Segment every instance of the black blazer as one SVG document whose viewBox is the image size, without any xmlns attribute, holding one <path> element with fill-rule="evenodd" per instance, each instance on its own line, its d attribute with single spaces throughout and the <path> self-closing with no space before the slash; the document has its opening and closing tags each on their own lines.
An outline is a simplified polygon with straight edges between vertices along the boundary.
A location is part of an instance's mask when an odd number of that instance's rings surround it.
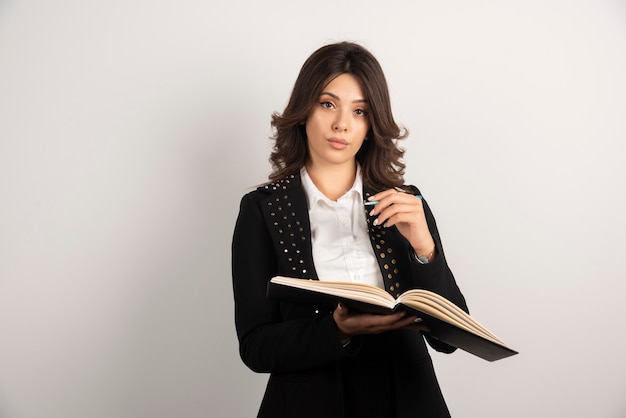
<svg viewBox="0 0 626 418">
<path fill-rule="evenodd" d="M 235 304 L 235 319 L 242 361 L 253 371 L 271 373 L 259 413 L 259 417 L 400 417 L 445 417 L 449 416 L 432 367 L 432 363 L 421 333 L 405 329 L 381 334 L 355 337 L 346 348 L 342 347 L 331 313 L 314 306 L 306 306 L 266 299 L 266 286 L 270 278 L 277 275 L 317 279 L 313 260 L 307 202 L 298 174 L 286 179 L 260 187 L 242 198 L 232 244 L 232 269 Z M 429 207 L 424 200 L 427 222 L 436 244 L 436 257 L 431 263 L 423 265 L 415 261 L 408 241 L 393 227 L 373 226 L 365 208 L 371 242 L 379 263 L 387 291 L 395 296 L 408 288 L 424 288 L 440 294 L 467 310 L 464 299 L 447 264 L 435 222 Z M 454 348 L 427 337 L 431 346 L 438 351 L 453 352 Z M 372 195 L 374 191 L 364 189 L 364 196 Z M 420 192 L 412 186 L 415 195 Z"/>
</svg>

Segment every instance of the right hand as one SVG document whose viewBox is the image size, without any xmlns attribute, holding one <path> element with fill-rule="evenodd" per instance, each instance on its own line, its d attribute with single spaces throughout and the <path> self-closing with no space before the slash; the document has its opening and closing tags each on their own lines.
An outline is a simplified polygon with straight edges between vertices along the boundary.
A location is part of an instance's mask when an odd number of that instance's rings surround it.
<svg viewBox="0 0 626 418">
<path fill-rule="evenodd" d="M 406 327 L 419 331 L 428 331 L 427 327 L 416 322 L 417 316 L 407 316 L 404 312 L 400 312 L 386 315 L 379 315 L 350 312 L 344 304 L 339 303 L 333 313 L 333 318 L 339 330 L 341 340 L 346 339 L 352 336 L 367 334 L 377 334 Z"/>
</svg>

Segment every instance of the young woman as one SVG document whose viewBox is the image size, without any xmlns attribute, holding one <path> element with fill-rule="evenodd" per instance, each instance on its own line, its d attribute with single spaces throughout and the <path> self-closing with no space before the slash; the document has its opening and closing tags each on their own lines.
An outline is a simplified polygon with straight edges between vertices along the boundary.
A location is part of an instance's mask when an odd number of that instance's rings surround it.
<svg viewBox="0 0 626 418">
<path fill-rule="evenodd" d="M 242 359 L 253 371 L 271 373 L 258 417 L 284 417 L 360 417 L 449 417 L 417 318 L 401 314 L 377 315 L 355 313 L 340 304 L 331 312 L 315 307 L 276 301 L 266 298 L 267 281 L 275 275 L 322 280 L 344 280 L 377 285 L 395 296 L 410 288 L 422 288 L 437 292 L 466 310 L 465 301 L 447 264 L 433 215 L 416 187 L 404 185 L 402 153 L 396 142 L 406 136 L 393 119 L 387 84 L 379 63 L 367 50 L 357 44 L 344 42 L 321 47 L 305 61 L 284 113 L 272 115 L 275 131 L 270 182 L 243 196 L 231 246 L 236 324 Z M 431 346 L 437 351 L 452 352 L 454 348 L 425 336 Z M 374 205 L 364 205 L 368 201 L 379 201 Z"/>
</svg>

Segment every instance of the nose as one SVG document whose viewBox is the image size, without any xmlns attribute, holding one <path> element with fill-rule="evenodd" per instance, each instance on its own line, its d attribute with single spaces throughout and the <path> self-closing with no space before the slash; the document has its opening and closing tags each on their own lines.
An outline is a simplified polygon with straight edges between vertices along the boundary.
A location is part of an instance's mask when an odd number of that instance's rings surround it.
<svg viewBox="0 0 626 418">
<path fill-rule="evenodd" d="M 337 116 L 333 123 L 333 130 L 339 132 L 343 132 L 347 131 L 348 127 L 348 125 L 346 121 L 346 117 L 344 116 L 342 112 L 338 112 Z"/>
</svg>

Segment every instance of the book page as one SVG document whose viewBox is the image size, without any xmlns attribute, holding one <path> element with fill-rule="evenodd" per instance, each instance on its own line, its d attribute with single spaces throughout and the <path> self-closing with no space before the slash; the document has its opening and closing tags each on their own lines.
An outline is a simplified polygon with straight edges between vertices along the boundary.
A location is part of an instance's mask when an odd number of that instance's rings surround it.
<svg viewBox="0 0 626 418">
<path fill-rule="evenodd" d="M 276 276 L 270 280 L 275 283 L 325 294 L 336 296 L 340 298 L 350 299 L 375 305 L 386 307 L 392 309 L 396 305 L 396 301 L 384 290 L 374 286 L 360 283 L 343 282 L 333 281 L 321 281 L 308 279 L 300 279 L 281 276 Z"/>
<path fill-rule="evenodd" d="M 505 346 L 504 342 L 497 337 L 474 319 L 468 314 L 452 303 L 438 294 L 424 290 L 419 289 L 415 289 L 406 292 L 399 298 L 399 302 L 424 312 L 454 325 L 481 336 L 498 344 Z"/>
</svg>

